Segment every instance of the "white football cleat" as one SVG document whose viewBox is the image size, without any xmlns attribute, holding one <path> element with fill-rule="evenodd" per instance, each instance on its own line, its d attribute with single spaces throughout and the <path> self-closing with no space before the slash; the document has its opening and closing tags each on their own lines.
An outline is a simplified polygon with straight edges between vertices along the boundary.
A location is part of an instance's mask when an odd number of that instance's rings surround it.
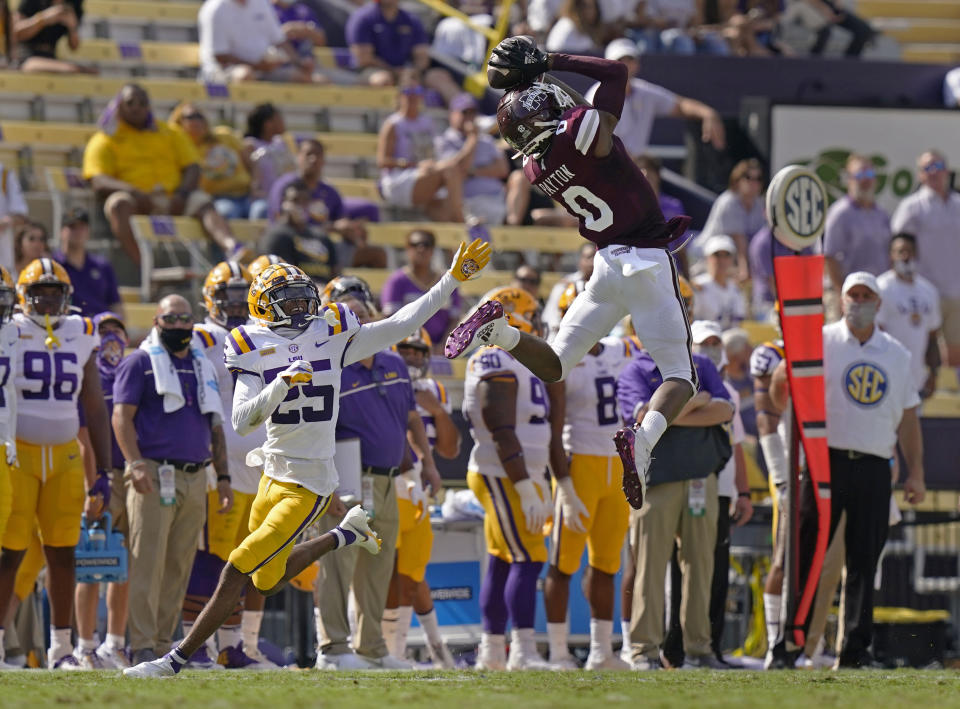
<svg viewBox="0 0 960 709">
<path fill-rule="evenodd" d="M 377 534 L 369 527 L 368 516 L 361 506 L 354 506 L 347 512 L 339 526 L 343 529 L 351 531 L 356 535 L 356 540 L 351 543 L 359 546 L 374 555 L 380 553 L 381 541 Z"/>
<path fill-rule="evenodd" d="M 172 660 L 168 654 L 161 658 L 148 662 L 141 663 L 137 665 L 123 670 L 123 676 L 133 678 L 166 678 L 175 676 L 181 669 L 180 665 Z"/>
<path fill-rule="evenodd" d="M 75 655 L 81 669 L 90 671 L 91 670 L 101 670 L 106 668 L 99 656 L 97 655 L 95 650 L 87 652 L 83 652 Z"/>
<path fill-rule="evenodd" d="M 442 642 L 437 645 L 428 644 L 428 651 L 432 660 L 435 669 L 455 669 L 456 665 L 455 661 L 449 648 L 445 642 Z"/>
<path fill-rule="evenodd" d="M 116 649 L 104 643 L 95 650 L 96 654 L 105 668 L 110 669 L 126 669 L 132 666 L 124 650 L 120 649 Z"/>
<path fill-rule="evenodd" d="M 48 662 L 51 670 L 80 671 L 88 668 L 83 668 L 77 658 L 71 653 L 56 660 L 48 656 Z"/>
<path fill-rule="evenodd" d="M 631 669 L 630 663 L 625 661 L 619 656 L 615 654 L 604 655 L 591 652 L 588 656 L 584 669 L 591 671 L 605 670 L 618 671 L 626 671 Z"/>
<path fill-rule="evenodd" d="M 333 655 L 328 655 L 322 653 L 318 655 L 315 668 L 325 670 L 335 670 L 344 671 L 377 669 L 370 662 L 352 652 Z"/>
<path fill-rule="evenodd" d="M 506 650 L 503 642 L 489 642 L 486 635 L 482 635 L 477 654 L 477 658 L 474 668 L 477 670 L 500 671 L 506 670 Z M 497 636 L 502 639 L 503 636 Z"/>
<path fill-rule="evenodd" d="M 548 671 L 554 669 L 551 664 L 542 658 L 537 651 L 525 651 L 519 648 L 514 645 L 511 649 L 506 667 L 507 671 L 537 671 L 544 670 Z"/>
<path fill-rule="evenodd" d="M 549 664 L 551 670 L 556 671 L 573 671 L 581 669 L 573 656 L 568 653 L 565 656 L 555 659 L 551 657 Z"/>
</svg>

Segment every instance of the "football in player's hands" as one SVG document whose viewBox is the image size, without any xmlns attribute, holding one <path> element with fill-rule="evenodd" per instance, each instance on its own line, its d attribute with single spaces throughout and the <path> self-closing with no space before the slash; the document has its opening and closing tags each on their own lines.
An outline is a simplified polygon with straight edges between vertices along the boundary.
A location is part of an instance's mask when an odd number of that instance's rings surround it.
<svg viewBox="0 0 960 709">
<path fill-rule="evenodd" d="M 487 76 L 489 85 L 496 89 L 507 89 L 529 81 L 546 72 L 548 68 L 548 55 L 541 51 L 532 37 L 520 35 L 504 39 L 493 49 L 488 63 Z"/>
<path fill-rule="evenodd" d="M 304 360 L 297 360 L 289 365 L 280 375 L 280 378 L 290 387 L 300 384 L 309 384 L 312 380 L 313 369 L 311 364 Z"/>
</svg>

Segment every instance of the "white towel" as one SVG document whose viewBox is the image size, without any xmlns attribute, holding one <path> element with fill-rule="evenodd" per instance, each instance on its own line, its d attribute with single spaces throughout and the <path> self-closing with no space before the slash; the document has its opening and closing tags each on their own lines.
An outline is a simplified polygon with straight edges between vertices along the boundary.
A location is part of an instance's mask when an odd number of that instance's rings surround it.
<svg viewBox="0 0 960 709">
<path fill-rule="evenodd" d="M 161 343 L 157 332 L 154 327 L 139 347 L 149 354 L 158 394 L 163 397 L 164 413 L 171 413 L 183 407 L 186 402 L 177 373 L 170 354 Z M 216 414 L 215 420 L 222 420 L 223 415 L 216 372 L 212 364 L 201 350 L 191 342 L 191 352 L 194 371 L 198 384 L 198 403 L 201 413 L 206 414 L 211 413 Z"/>
</svg>

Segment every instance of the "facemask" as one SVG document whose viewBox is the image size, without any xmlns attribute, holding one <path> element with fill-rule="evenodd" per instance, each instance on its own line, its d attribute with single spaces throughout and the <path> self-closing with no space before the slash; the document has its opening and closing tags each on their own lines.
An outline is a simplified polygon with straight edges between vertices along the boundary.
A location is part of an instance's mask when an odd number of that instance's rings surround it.
<svg viewBox="0 0 960 709">
<path fill-rule="evenodd" d="M 702 345 L 698 345 L 695 351 L 699 354 L 705 356 L 711 360 L 719 370 L 723 356 L 723 346 L 721 345 L 710 346 Z"/>
<path fill-rule="evenodd" d="M 845 318 L 849 325 L 854 329 L 863 329 L 873 324 L 878 308 L 878 303 L 874 302 L 848 302 L 845 303 Z"/>
<path fill-rule="evenodd" d="M 101 373 L 109 375 L 113 373 L 123 357 L 124 349 L 126 344 L 124 339 L 117 332 L 109 332 L 101 336 L 101 343 L 97 358 L 98 369 Z"/>
<path fill-rule="evenodd" d="M 181 351 L 188 346 L 193 336 L 193 330 L 177 328 L 163 329 L 158 328 L 159 338 L 164 347 L 171 352 L 177 352 Z"/>
<path fill-rule="evenodd" d="M 902 261 L 898 260 L 892 262 L 893 270 L 900 276 L 906 278 L 911 278 L 915 275 L 916 269 L 916 263 L 912 260 Z"/>
</svg>

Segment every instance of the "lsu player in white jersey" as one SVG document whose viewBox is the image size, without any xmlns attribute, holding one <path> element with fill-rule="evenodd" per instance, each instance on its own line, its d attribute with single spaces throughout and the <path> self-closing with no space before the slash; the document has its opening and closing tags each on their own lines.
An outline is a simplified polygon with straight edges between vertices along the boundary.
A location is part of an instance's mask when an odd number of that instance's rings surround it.
<svg viewBox="0 0 960 709">
<path fill-rule="evenodd" d="M 12 321 L 16 296 L 13 281 L 6 268 L 0 266 L 0 369 L 0 442 L 3 446 L 0 456 L 0 549 L 12 506 L 12 494 L 11 467 L 16 464 L 16 396 L 15 379 L 11 374 L 11 364 L 16 361 L 19 338 L 18 326 Z M 0 617 L 0 670 L 16 668 L 12 665 L 4 663 L 3 647 L 4 633 Z M 4 553 L 0 550 L 0 559 Z"/>
<path fill-rule="evenodd" d="M 604 337 L 569 372 L 556 397 L 551 397 L 553 419 L 562 429 L 563 449 L 571 458 L 552 461 L 561 487 L 555 499 L 548 571 L 544 591 L 551 665 L 556 669 L 577 669 L 577 664 L 569 652 L 567 617 L 570 577 L 579 569 L 584 547 L 588 549 L 589 569 L 587 573 L 585 594 L 591 603 L 590 650 L 585 667 L 589 670 L 628 670 L 630 666 L 614 653 L 612 647 L 613 613 L 615 593 L 614 578 L 620 567 L 622 549 L 629 525 L 629 506 L 621 491 L 623 465 L 610 442 L 622 425 L 616 394 L 617 377 L 632 355 L 633 344 L 627 339 Z M 559 301 L 560 314 L 565 314 L 583 289 L 583 282 L 573 282 L 566 288 Z M 558 469 L 568 465 L 569 475 L 564 477 Z"/>
<path fill-rule="evenodd" d="M 422 465 L 418 460 L 412 469 L 399 475 L 395 479 L 399 518 L 399 530 L 394 578 L 396 592 L 390 594 L 382 622 L 385 639 L 391 654 L 400 658 L 405 658 L 407 636 L 414 610 L 427 638 L 428 651 L 436 667 L 452 670 L 454 666 L 453 657 L 441 634 L 425 573 L 432 552 L 433 534 L 421 473 Z M 422 329 L 398 343 L 397 350 L 407 364 L 417 403 L 417 411 L 423 422 L 430 446 L 436 454 L 446 458 L 456 458 L 460 447 L 460 435 L 451 417 L 452 407 L 443 384 L 429 376 L 431 341 L 426 329 Z M 439 488 L 439 479 L 433 486 Z"/>
<path fill-rule="evenodd" d="M 183 620 L 186 632 L 211 596 L 229 555 L 247 535 L 250 514 L 261 476 L 261 468 L 246 465 L 246 454 L 266 442 L 266 432 L 261 428 L 242 438 L 230 425 L 224 428 L 234 504 L 225 514 L 220 512 L 220 496 L 213 485 L 208 493 L 207 520 L 193 567 L 183 607 Z M 203 305 L 207 312 L 204 322 L 194 326 L 194 339 L 216 369 L 223 410 L 228 416 L 233 402 L 233 376 L 227 369 L 223 356 L 226 339 L 232 328 L 249 323 L 247 297 L 252 278 L 245 267 L 234 261 L 225 261 L 218 264 L 208 273 L 202 289 Z M 190 661 L 190 668 L 214 668 L 213 656 L 222 665 L 231 669 L 268 669 L 275 666 L 258 651 L 258 640 L 265 598 L 250 585 L 236 611 L 217 632 L 219 652 L 208 652 L 206 647 L 200 649 Z M 261 263 L 270 257 L 260 257 Z"/>
<path fill-rule="evenodd" d="M 110 484 L 106 471 L 110 464 L 109 429 L 96 359 L 99 338 L 90 319 L 68 314 L 73 287 L 64 268 L 50 258 L 39 258 L 21 271 L 16 288 L 21 310 L 13 318 L 20 331 L 17 358 L 6 363 L 6 372 L 0 371 L 0 380 L 16 379 L 16 425 L 18 466 L 11 470 L 13 501 L 0 559 L 0 618 L 6 618 L 17 570 L 33 535 L 35 525 L 39 527 L 48 569 L 51 612 L 51 641 L 48 666 L 59 669 L 78 669 L 71 639 L 75 578 L 74 551 L 80 535 L 81 515 L 96 519 L 109 502 Z M 82 406 L 96 457 L 96 471 L 85 471 L 77 440 L 79 428 L 78 400 Z"/>
<path fill-rule="evenodd" d="M 547 556 L 543 527 L 550 515 L 551 502 L 546 480 L 551 445 L 550 402 L 546 386 L 507 351 L 494 345 L 477 349 L 468 360 L 462 409 L 471 426 L 475 441 L 468 464 L 467 482 L 485 510 L 484 530 L 488 556 L 487 572 L 481 584 L 480 600 L 482 632 L 477 661 L 477 669 L 549 669 L 549 665 L 539 656 L 534 639 L 534 617 L 537 580 Z M 482 299 L 499 302 L 511 326 L 533 335 L 541 332 L 539 305 L 528 292 L 510 287 L 493 290 Z M 509 619 L 512 630 L 510 660 L 506 663 L 505 630 Z"/>
<path fill-rule="evenodd" d="M 420 328 L 448 299 L 459 283 L 478 276 L 490 260 L 491 248 L 480 240 L 459 247 L 451 267 L 428 292 L 387 319 L 361 326 L 356 316 L 340 302 L 321 308 L 319 293 L 313 281 L 300 269 L 288 264 L 271 265 L 262 271 L 249 289 L 248 304 L 251 318 L 258 324 L 233 328 L 226 339 L 225 358 L 229 370 L 236 375 L 231 424 L 242 436 L 266 424 L 267 442 L 246 456 L 249 464 L 263 465 L 263 474 L 250 516 L 250 533 L 230 555 L 213 596 L 181 644 L 162 658 L 123 671 L 126 677 L 175 676 L 187 661 L 230 616 L 250 579 L 259 591 L 270 596 L 326 552 L 355 543 L 371 553 L 379 553 L 379 541 L 368 526 L 366 514 L 359 506 L 347 511 L 340 525 L 314 539 L 294 545 L 301 532 L 328 509 L 339 481 L 333 461 L 341 368 L 377 353 Z"/>
</svg>

